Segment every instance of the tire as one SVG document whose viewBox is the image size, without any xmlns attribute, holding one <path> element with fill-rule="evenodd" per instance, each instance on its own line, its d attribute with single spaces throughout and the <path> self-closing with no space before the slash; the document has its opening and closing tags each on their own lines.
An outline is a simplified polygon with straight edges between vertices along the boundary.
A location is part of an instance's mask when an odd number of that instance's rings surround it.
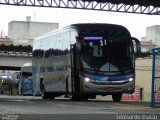
<svg viewBox="0 0 160 120">
<path fill-rule="evenodd" d="M 42 95 L 41 93 L 42 99 L 48 99 L 49 97 L 47 93 L 45 91 L 44 85 L 41 89 L 42 91 L 41 90 Z"/>
<path fill-rule="evenodd" d="M 40 87 L 41 95 L 42 99 L 48 99 L 49 97 L 45 91 L 45 88 L 43 82 L 43 78 L 41 78 L 40 81 Z"/>
<path fill-rule="evenodd" d="M 75 94 L 73 94 L 71 98 L 71 100 L 76 101 L 87 101 L 88 100 L 88 96 L 79 95 Z"/>
<path fill-rule="evenodd" d="M 81 101 L 87 101 L 88 100 L 88 96 L 81 96 Z"/>
<path fill-rule="evenodd" d="M 92 95 L 87 98 L 91 99 L 96 99 L 96 95 Z"/>
<path fill-rule="evenodd" d="M 78 96 L 79 95 L 74 94 L 72 96 L 71 94 L 71 99 L 72 101 L 76 101 L 80 100 Z"/>
<path fill-rule="evenodd" d="M 112 98 L 114 102 L 120 102 L 122 97 L 122 93 L 114 93 L 116 94 L 112 94 Z"/>
<path fill-rule="evenodd" d="M 48 99 L 48 97 L 47 93 L 43 92 L 42 95 L 42 99 Z"/>
<path fill-rule="evenodd" d="M 48 95 L 49 99 L 54 99 L 55 98 L 54 94 L 50 94 Z"/>
</svg>

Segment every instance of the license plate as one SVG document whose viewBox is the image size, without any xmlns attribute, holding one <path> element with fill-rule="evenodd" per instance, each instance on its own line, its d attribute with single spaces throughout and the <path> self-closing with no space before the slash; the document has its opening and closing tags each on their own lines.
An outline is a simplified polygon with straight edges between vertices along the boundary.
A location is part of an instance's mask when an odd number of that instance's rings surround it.
<svg viewBox="0 0 160 120">
<path fill-rule="evenodd" d="M 116 90 L 115 89 L 114 87 L 107 87 L 106 90 L 107 91 L 111 92 Z"/>
</svg>

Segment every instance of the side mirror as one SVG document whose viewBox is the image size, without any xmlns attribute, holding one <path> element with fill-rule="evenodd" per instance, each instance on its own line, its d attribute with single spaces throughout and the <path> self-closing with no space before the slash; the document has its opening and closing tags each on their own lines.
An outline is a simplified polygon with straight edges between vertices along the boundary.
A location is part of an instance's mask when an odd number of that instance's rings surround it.
<svg viewBox="0 0 160 120">
<path fill-rule="evenodd" d="M 137 38 L 133 37 L 132 38 L 132 39 L 135 43 L 135 47 L 134 45 L 135 51 L 135 56 L 138 57 L 141 55 L 141 46 L 140 42 Z"/>
</svg>

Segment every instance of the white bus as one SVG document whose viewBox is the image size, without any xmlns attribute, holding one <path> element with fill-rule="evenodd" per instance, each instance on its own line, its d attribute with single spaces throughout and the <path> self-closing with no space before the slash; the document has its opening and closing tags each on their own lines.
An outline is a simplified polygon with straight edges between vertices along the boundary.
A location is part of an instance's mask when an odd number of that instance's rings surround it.
<svg viewBox="0 0 160 120">
<path fill-rule="evenodd" d="M 35 83 L 36 87 L 34 88 L 35 93 L 41 93 L 43 99 L 52 99 L 57 96 L 64 95 L 69 95 L 74 100 L 86 100 L 89 98 L 96 98 L 96 95 L 112 95 L 113 101 L 117 102 L 121 100 L 122 93 L 133 93 L 135 89 L 135 57 L 133 45 L 132 40 L 135 40 L 137 45 L 137 52 L 139 52 L 140 45 L 138 39 L 132 38 L 128 30 L 124 27 L 120 25 L 108 24 L 89 24 L 75 24 L 56 30 L 50 32 L 35 39 L 33 43 L 33 78 L 36 82 Z"/>
<path fill-rule="evenodd" d="M 20 73 L 19 88 L 19 94 L 24 95 L 33 95 L 33 86 L 32 71 L 32 63 L 25 63 L 21 68 Z"/>
</svg>

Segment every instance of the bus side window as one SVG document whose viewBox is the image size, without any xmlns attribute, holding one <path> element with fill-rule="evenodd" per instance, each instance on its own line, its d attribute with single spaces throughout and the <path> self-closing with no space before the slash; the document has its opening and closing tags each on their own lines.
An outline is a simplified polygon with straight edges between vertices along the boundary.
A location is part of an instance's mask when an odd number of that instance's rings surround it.
<svg viewBox="0 0 160 120">
<path fill-rule="evenodd" d="M 45 72 L 45 68 L 41 66 L 40 69 L 41 74 L 43 72 Z"/>
<path fill-rule="evenodd" d="M 47 72 L 53 72 L 54 70 L 53 66 L 48 66 L 47 68 Z"/>
</svg>

